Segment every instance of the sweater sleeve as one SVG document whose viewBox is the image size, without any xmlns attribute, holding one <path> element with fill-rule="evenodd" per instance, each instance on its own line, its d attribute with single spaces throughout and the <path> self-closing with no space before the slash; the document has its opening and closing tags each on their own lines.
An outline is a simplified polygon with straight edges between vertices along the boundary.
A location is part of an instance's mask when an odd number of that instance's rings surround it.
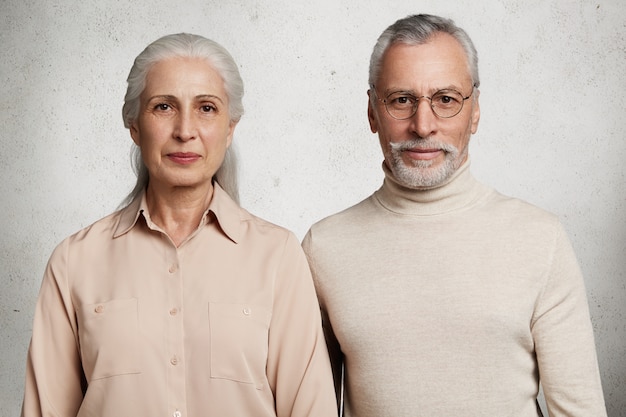
<svg viewBox="0 0 626 417">
<path fill-rule="evenodd" d="M 593 333 L 583 278 L 570 243 L 562 226 L 557 225 L 550 266 L 546 274 L 544 287 L 538 299 L 531 325 L 540 376 L 550 417 L 599 417 L 606 416 L 606 412 L 598 367 Z"/>
<path fill-rule="evenodd" d="M 278 267 L 275 292 L 274 309 L 270 326 L 269 351 L 267 371 L 270 384 L 275 392 L 276 410 L 278 417 L 336 416 L 335 401 L 330 364 L 321 325 L 320 313 L 310 272 L 303 251 L 294 235 L 290 233 L 286 243 L 284 255 Z"/>
<path fill-rule="evenodd" d="M 27 357 L 27 364 L 24 397 L 22 409 L 22 417 L 53 416 L 76 416 L 83 400 L 84 379 L 78 345 L 77 325 L 68 283 L 68 244 L 67 240 L 55 249 L 48 263 L 41 286 L 35 312 L 32 336 Z"/>
<path fill-rule="evenodd" d="M 330 358 L 333 376 L 338 409 L 341 409 L 341 404 L 343 385 L 343 354 L 339 343 L 334 333 L 330 319 L 326 307 L 323 286 L 319 276 L 319 271 L 313 255 L 314 247 L 312 230 L 309 230 L 302 242 L 302 246 L 307 257 L 320 306 L 323 330 Z"/>
</svg>

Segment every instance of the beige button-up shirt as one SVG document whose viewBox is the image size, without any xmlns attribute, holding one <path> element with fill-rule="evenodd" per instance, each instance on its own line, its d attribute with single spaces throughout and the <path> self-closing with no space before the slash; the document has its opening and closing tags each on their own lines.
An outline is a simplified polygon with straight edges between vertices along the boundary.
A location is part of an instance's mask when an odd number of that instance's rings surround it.
<svg viewBox="0 0 626 417">
<path fill-rule="evenodd" d="M 177 248 L 163 231 L 151 221 L 144 195 L 127 207 L 66 238 L 54 251 L 47 266 L 37 304 L 27 364 L 23 416 L 79 416 L 194 417 L 337 416 L 330 365 L 320 323 L 320 313 L 307 263 L 298 241 L 291 232 L 256 217 L 241 208 L 216 183 L 212 200 L 197 230 Z"/>
</svg>

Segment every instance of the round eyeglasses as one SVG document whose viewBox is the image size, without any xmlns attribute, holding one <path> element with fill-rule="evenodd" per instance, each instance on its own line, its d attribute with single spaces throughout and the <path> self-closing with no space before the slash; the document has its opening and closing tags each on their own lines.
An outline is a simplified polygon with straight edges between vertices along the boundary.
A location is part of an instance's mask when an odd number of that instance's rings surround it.
<svg viewBox="0 0 626 417">
<path fill-rule="evenodd" d="M 472 91 L 469 95 L 465 97 L 459 92 L 453 89 L 445 89 L 437 91 L 431 96 L 416 96 L 404 91 L 391 92 L 385 99 L 379 98 L 374 85 L 371 86 L 377 99 L 383 103 L 389 115 L 395 119 L 400 120 L 408 119 L 414 116 L 417 111 L 419 100 L 423 98 L 430 101 L 430 106 L 435 114 L 441 118 L 450 118 L 459 114 L 463 107 L 464 102 L 473 94 L 475 86 L 472 86 Z"/>
</svg>

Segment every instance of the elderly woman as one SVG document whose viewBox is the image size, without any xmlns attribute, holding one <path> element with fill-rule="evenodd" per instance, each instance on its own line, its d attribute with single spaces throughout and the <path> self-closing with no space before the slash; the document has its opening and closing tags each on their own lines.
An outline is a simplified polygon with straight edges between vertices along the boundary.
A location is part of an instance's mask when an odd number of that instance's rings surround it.
<svg viewBox="0 0 626 417">
<path fill-rule="evenodd" d="M 167 35 L 151 44 L 137 57 L 128 77 L 128 87 L 123 110 L 124 122 L 140 152 L 138 182 L 125 207 L 64 240 L 52 253 L 44 277 L 36 308 L 32 338 L 28 355 L 23 416 L 146 416 L 199 417 L 336 416 L 332 376 L 321 327 L 319 310 L 306 260 L 294 234 L 252 215 L 238 205 L 235 173 L 229 149 L 242 112 L 243 85 L 234 60 L 224 48 L 210 40 L 190 34 Z"/>
</svg>

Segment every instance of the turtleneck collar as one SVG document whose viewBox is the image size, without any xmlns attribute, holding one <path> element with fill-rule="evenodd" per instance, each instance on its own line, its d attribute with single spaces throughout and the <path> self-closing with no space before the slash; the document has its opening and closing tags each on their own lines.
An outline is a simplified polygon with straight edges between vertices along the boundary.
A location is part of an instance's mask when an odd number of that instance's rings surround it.
<svg viewBox="0 0 626 417">
<path fill-rule="evenodd" d="M 385 175 L 385 179 L 381 188 L 375 192 L 374 197 L 383 206 L 390 211 L 401 214 L 426 216 L 446 213 L 461 210 L 473 205 L 494 190 L 481 184 L 470 173 L 470 158 L 445 182 L 432 188 L 412 189 L 398 183 L 385 163 L 382 164 Z"/>
</svg>

